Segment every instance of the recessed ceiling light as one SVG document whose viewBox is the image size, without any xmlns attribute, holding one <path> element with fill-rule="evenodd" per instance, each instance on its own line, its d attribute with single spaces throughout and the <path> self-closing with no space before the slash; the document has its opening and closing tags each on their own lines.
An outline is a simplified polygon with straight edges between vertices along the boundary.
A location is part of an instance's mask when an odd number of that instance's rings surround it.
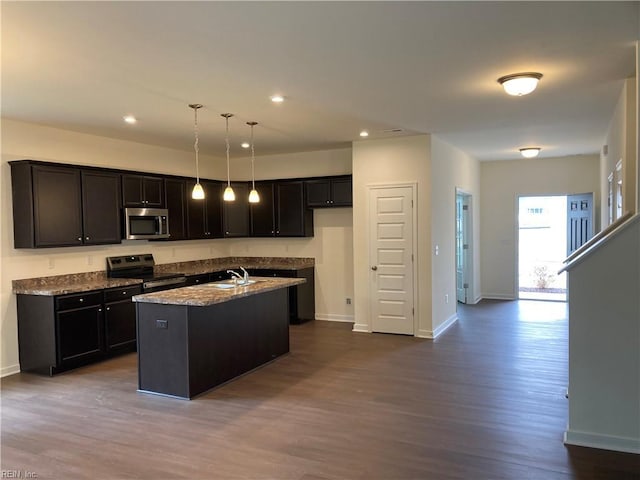
<svg viewBox="0 0 640 480">
<path fill-rule="evenodd" d="M 246 149 L 250 147 L 250 144 L 247 142 L 243 142 L 241 145 L 241 147 Z"/>
<path fill-rule="evenodd" d="M 528 72 L 524 73 L 520 73 L 507 75 L 502 77 L 497 80 L 503 87 L 506 93 L 513 96 L 521 96 L 526 95 L 532 92 L 536 89 L 538 82 L 542 77 L 542 74 L 535 72 Z"/>
<path fill-rule="evenodd" d="M 129 124 L 134 124 L 138 121 L 137 120 L 133 115 L 127 115 L 123 117 L 123 119 L 124 121 Z"/>
<path fill-rule="evenodd" d="M 274 95 L 270 97 L 271 101 L 275 103 L 281 103 L 284 101 L 284 97 L 281 95 Z"/>
<path fill-rule="evenodd" d="M 537 157 L 541 149 L 540 147 L 527 147 L 519 149 L 519 150 L 522 156 L 526 158 L 532 158 Z"/>
<path fill-rule="evenodd" d="M 369 135 L 368 131 L 364 130 L 363 130 L 359 133 L 360 137 L 368 137 Z"/>
</svg>

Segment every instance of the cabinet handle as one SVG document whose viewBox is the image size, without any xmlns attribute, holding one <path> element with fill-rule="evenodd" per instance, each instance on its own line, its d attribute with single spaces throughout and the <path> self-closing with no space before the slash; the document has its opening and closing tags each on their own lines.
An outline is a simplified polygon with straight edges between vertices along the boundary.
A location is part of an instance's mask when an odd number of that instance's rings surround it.
<svg viewBox="0 0 640 480">
<path fill-rule="evenodd" d="M 80 298 L 79 301 L 80 303 L 84 302 L 84 298 Z"/>
<path fill-rule="evenodd" d="M 110 307 L 106 307 L 106 311 L 110 311 Z"/>
<path fill-rule="evenodd" d="M 377 271 L 378 267 L 374 265 L 375 266 L 373 266 L 370 268 L 374 271 Z"/>
<path fill-rule="evenodd" d="M 328 200 L 325 202 L 328 204 L 331 202 Z"/>
<path fill-rule="evenodd" d="M 82 237 L 80 236 L 81 237 L 77 237 L 78 242 L 79 241 L 82 241 Z"/>
<path fill-rule="evenodd" d="M 102 308 L 100 308 L 99 307 L 98 312 L 102 312 Z"/>
<path fill-rule="evenodd" d="M 85 240 L 89 241 L 87 240 L 90 240 L 90 237 L 88 236 L 86 236 L 85 239 Z"/>
<path fill-rule="evenodd" d="M 125 291 L 123 291 L 122 294 L 125 295 L 128 293 Z"/>
</svg>

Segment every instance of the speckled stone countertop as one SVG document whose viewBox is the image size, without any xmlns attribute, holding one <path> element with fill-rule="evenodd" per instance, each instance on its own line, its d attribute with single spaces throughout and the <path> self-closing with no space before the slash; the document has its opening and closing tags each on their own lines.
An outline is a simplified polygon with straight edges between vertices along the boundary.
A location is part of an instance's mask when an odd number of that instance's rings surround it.
<svg viewBox="0 0 640 480">
<path fill-rule="evenodd" d="M 108 278 L 105 271 L 92 272 L 15 280 L 12 281 L 13 294 L 22 294 L 49 296 L 75 293 L 141 284 L 142 279 Z M 313 267 L 315 263 L 314 258 L 296 257 L 225 257 L 156 265 L 153 270 L 157 273 L 181 273 L 187 275 L 203 274 L 230 269 L 238 269 L 241 265 L 245 268 L 258 268 L 282 270 L 296 270 Z"/>
<path fill-rule="evenodd" d="M 315 263 L 314 258 L 302 257 L 225 257 L 209 259 L 156 265 L 153 269 L 158 273 L 183 273 L 186 275 L 192 275 L 210 273 L 230 269 L 236 269 L 241 266 L 248 269 L 297 270 L 307 268 L 314 267 Z"/>
<path fill-rule="evenodd" d="M 278 289 L 298 285 L 307 281 L 303 278 L 250 277 L 257 282 L 249 285 L 225 289 L 216 288 L 214 284 L 222 282 L 217 282 L 185 287 L 133 296 L 133 302 L 173 305 L 200 306 L 207 306 Z"/>
<path fill-rule="evenodd" d="M 101 272 L 92 272 L 26 279 L 14 280 L 12 282 L 13 293 L 18 294 L 39 295 L 46 296 L 61 295 L 75 293 L 141 284 L 143 280 L 137 279 L 108 278 L 105 271 Z"/>
</svg>

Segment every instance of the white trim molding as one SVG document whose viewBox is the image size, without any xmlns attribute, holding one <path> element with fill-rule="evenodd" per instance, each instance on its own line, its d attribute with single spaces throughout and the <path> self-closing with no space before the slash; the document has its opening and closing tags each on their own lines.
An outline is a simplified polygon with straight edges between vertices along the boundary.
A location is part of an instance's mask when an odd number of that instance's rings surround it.
<svg viewBox="0 0 640 480">
<path fill-rule="evenodd" d="M 564 436 L 564 444 L 610 450 L 628 453 L 640 454 L 640 439 L 636 438 L 631 438 L 612 436 L 594 433 L 566 430 Z"/>
<path fill-rule="evenodd" d="M 337 322 L 354 323 L 354 315 L 326 314 L 322 314 L 316 313 L 315 318 L 316 320 L 320 320 Z"/>
<path fill-rule="evenodd" d="M 425 338 L 434 340 L 457 321 L 458 319 L 457 313 L 455 313 L 442 323 L 434 330 L 419 330 L 416 336 L 420 338 Z"/>
<path fill-rule="evenodd" d="M 355 332 L 366 333 L 371 333 L 370 327 L 366 324 L 362 324 L 354 323 L 353 330 L 351 331 Z"/>
<path fill-rule="evenodd" d="M 512 294 L 482 294 L 480 298 L 480 299 L 497 300 L 516 300 L 516 296 Z"/>
<path fill-rule="evenodd" d="M 0 377 L 4 377 L 15 374 L 20 372 L 20 366 L 19 364 L 15 364 L 7 367 L 3 367 L 0 371 Z"/>
</svg>

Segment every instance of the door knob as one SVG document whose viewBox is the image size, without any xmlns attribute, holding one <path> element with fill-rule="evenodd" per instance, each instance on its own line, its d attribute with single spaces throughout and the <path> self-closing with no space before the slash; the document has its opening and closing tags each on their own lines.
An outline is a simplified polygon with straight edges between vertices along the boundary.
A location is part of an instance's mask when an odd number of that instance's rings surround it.
<svg viewBox="0 0 640 480">
<path fill-rule="evenodd" d="M 371 267 L 372 270 L 375 271 L 379 268 L 378 267 L 374 265 L 374 266 Z"/>
</svg>

